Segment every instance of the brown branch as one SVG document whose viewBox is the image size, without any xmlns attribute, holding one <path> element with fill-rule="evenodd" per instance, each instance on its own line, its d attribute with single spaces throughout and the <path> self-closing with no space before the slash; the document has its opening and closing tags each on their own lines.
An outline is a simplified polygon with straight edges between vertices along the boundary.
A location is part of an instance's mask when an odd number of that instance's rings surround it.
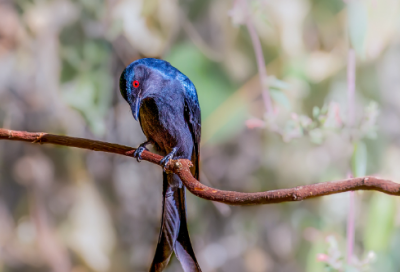
<svg viewBox="0 0 400 272">
<path fill-rule="evenodd" d="M 255 193 L 245 193 L 230 191 L 219 190 L 203 185 L 194 178 L 190 172 L 191 162 L 188 160 L 176 160 L 169 163 L 166 170 L 176 173 L 181 179 L 190 192 L 198 197 L 231 205 L 250 205 L 278 203 L 296 201 L 349 191 L 364 190 L 370 190 L 379 191 L 391 195 L 400 196 L 400 184 L 394 182 L 390 180 L 370 176 L 366 177 L 354 178 L 327 182 L 295 187 L 295 188 L 275 190 Z M 0 129 L 0 139 L 6 140 L 21 141 L 42 144 L 53 144 L 118 154 L 126 156 L 132 157 L 135 149 L 127 146 L 87 139 L 56 135 L 44 133 L 33 133 L 9 130 L 5 129 Z M 144 150 L 142 155 L 142 159 L 159 165 L 162 156 Z"/>
<path fill-rule="evenodd" d="M 136 149 L 127 146 L 88 139 L 65 136 L 57 135 L 46 133 L 34 133 L 4 129 L 0 128 L 0 140 L 6 140 L 19 141 L 42 144 L 52 144 L 91 150 L 104 152 L 118 154 L 126 156 L 133 157 L 133 154 Z M 144 151 L 142 155 L 143 160 L 158 164 L 162 158 L 162 156 L 146 151 Z"/>
</svg>

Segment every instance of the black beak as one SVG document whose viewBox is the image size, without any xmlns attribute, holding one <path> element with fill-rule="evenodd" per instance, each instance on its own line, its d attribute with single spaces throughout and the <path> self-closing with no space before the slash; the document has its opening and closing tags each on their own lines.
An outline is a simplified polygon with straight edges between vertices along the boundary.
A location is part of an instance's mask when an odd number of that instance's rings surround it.
<svg viewBox="0 0 400 272">
<path fill-rule="evenodd" d="M 133 102 L 131 106 L 132 113 L 134 118 L 137 122 L 139 117 L 139 112 L 140 108 L 141 100 L 139 96 L 137 96 L 135 100 Z"/>
</svg>

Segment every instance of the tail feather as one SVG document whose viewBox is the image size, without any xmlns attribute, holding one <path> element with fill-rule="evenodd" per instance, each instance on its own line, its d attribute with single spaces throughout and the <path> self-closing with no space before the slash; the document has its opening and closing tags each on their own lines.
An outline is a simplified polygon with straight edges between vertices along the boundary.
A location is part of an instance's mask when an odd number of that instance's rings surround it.
<svg viewBox="0 0 400 272">
<path fill-rule="evenodd" d="M 181 210 L 181 221 L 179 233 L 177 240 L 174 247 L 174 251 L 183 268 L 184 272 L 201 272 L 200 266 L 197 262 L 191 243 L 188 231 L 186 219 L 185 191 L 185 189 L 183 186 L 179 189 L 180 195 L 182 201 L 180 201 L 181 207 L 180 212 Z"/>
<path fill-rule="evenodd" d="M 174 174 L 168 174 L 164 173 L 163 178 L 163 204 L 162 219 L 160 233 L 155 255 L 149 272 L 162 272 L 168 263 L 173 251 L 174 251 L 185 272 L 201 272 L 200 268 L 196 260 L 191 244 L 187 228 L 186 218 L 185 189 L 178 177 Z"/>
<path fill-rule="evenodd" d="M 176 240 L 178 236 L 180 223 L 179 200 L 179 193 L 174 187 L 170 186 L 168 182 L 168 178 L 166 173 L 164 173 L 163 178 L 163 201 L 162 216 L 160 232 L 155 255 L 149 272 L 161 272 L 167 265 L 172 254 L 174 245 Z"/>
</svg>

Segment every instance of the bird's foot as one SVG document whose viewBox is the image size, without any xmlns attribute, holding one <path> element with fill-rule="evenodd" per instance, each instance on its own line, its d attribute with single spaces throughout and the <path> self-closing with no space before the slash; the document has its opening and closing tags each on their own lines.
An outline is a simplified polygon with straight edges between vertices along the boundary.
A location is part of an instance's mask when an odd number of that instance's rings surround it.
<svg viewBox="0 0 400 272">
<path fill-rule="evenodd" d="M 133 155 L 133 157 L 137 159 L 137 160 L 139 163 L 142 159 L 141 155 L 145 149 L 147 151 L 149 150 L 145 147 L 149 144 L 150 144 L 150 141 L 146 141 L 148 142 L 145 142 L 140 145 L 139 146 L 136 150 Z"/>
<path fill-rule="evenodd" d="M 177 150 L 177 148 L 173 148 L 171 152 L 164 157 L 160 162 L 160 165 L 163 166 L 164 171 L 166 170 L 166 166 L 167 166 L 170 160 L 172 160 L 175 155 L 175 154 Z"/>
</svg>

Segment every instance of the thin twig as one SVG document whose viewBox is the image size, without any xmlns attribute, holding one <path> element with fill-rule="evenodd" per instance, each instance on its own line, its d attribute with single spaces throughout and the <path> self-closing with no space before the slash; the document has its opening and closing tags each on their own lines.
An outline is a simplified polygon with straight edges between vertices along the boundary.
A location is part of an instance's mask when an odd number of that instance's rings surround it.
<svg viewBox="0 0 400 272">
<path fill-rule="evenodd" d="M 354 126 L 355 120 L 355 104 L 356 66 L 356 61 L 354 49 L 349 48 L 348 52 L 347 67 L 347 85 L 348 107 L 348 114 L 347 125 L 351 130 Z M 347 222 L 347 263 L 351 264 L 353 253 L 354 246 L 355 226 L 355 194 L 353 190 L 349 194 L 349 208 Z M 353 173 L 350 173 L 348 177 L 351 178 L 353 177 Z M 354 140 L 351 134 L 350 141 L 354 141 Z"/>
<path fill-rule="evenodd" d="M 259 75 L 259 78 L 262 90 L 262 95 L 267 114 L 269 115 L 273 114 L 273 111 L 271 99 L 269 91 L 268 75 L 267 74 L 265 61 L 260 40 L 256 31 L 252 18 L 249 13 L 247 2 L 246 0 L 242 0 L 243 5 L 246 19 L 245 20 L 246 26 L 250 35 L 254 50 L 256 58 Z"/>
<path fill-rule="evenodd" d="M 391 195 L 400 196 L 400 184 L 394 182 L 390 180 L 369 176 L 365 177 L 351 178 L 340 180 L 295 187 L 295 188 L 275 190 L 255 193 L 245 193 L 230 191 L 219 190 L 203 185 L 194 178 L 190 172 L 191 162 L 187 160 L 180 159 L 171 161 L 167 166 L 166 171 L 170 171 L 176 173 L 191 193 L 201 198 L 231 205 L 250 205 L 267 204 L 297 201 L 350 191 L 361 190 L 370 190 L 379 191 Z M 54 144 L 91 150 L 112 153 L 132 157 L 135 149 L 130 147 L 116 144 L 92 140 L 44 133 L 33 133 L 0 129 L 0 140 L 22 141 L 39 144 Z M 142 155 L 142 159 L 159 165 L 162 156 L 144 150 Z"/>
<path fill-rule="evenodd" d="M 355 226 L 355 193 L 356 192 L 353 191 L 349 192 L 349 207 L 347 221 L 347 263 L 350 264 L 352 259 L 354 246 Z"/>
<path fill-rule="evenodd" d="M 356 62 L 354 49 L 350 48 L 348 52 L 347 75 L 347 82 L 348 104 L 348 124 L 349 128 L 354 126 L 355 118 L 355 82 L 356 72 L 355 74 L 356 68 Z"/>
</svg>

